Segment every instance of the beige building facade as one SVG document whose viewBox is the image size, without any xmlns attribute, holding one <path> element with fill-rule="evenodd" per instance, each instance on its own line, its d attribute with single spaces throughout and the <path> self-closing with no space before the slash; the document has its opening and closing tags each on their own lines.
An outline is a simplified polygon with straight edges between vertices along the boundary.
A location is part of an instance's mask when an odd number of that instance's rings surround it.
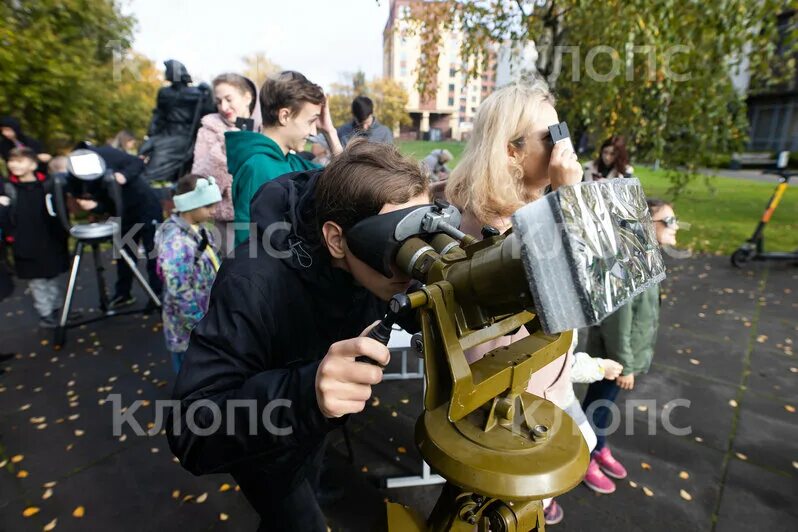
<svg viewBox="0 0 798 532">
<path fill-rule="evenodd" d="M 443 39 L 443 46 L 439 58 L 436 94 L 433 98 L 422 99 L 416 88 L 417 70 L 421 45 L 419 37 L 411 32 L 408 20 L 412 5 L 423 3 L 424 0 L 391 0 L 389 14 L 383 34 L 383 75 L 395 80 L 405 88 L 409 96 L 407 110 L 412 120 L 412 126 L 403 127 L 399 134 L 402 138 L 411 139 L 440 140 L 446 139 L 465 140 L 472 129 L 473 119 L 479 104 L 495 88 L 495 58 L 491 56 L 488 68 L 475 79 L 468 80 L 466 74 L 467 69 L 462 63 L 460 57 L 461 39 L 457 32 L 447 32 Z"/>
</svg>

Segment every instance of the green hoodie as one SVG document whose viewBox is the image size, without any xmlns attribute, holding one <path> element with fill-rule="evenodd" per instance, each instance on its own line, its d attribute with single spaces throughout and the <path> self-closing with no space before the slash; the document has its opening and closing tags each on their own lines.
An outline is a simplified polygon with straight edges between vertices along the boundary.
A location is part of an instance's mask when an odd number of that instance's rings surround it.
<svg viewBox="0 0 798 532">
<path fill-rule="evenodd" d="M 259 188 L 265 183 L 287 173 L 319 168 L 316 164 L 305 160 L 293 153 L 284 154 L 281 148 L 271 139 L 259 133 L 248 131 L 231 131 L 225 133 L 225 138 L 228 170 L 233 177 L 232 196 L 235 215 L 234 220 L 236 224 L 250 224 L 250 203 Z M 249 237 L 249 231 L 245 229 L 237 229 L 235 233 L 235 245 L 239 245 Z"/>
</svg>

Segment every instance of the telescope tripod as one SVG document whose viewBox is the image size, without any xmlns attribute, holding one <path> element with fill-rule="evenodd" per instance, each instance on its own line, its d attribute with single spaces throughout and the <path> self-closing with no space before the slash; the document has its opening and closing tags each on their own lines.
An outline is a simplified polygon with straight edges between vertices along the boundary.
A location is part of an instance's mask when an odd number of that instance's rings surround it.
<svg viewBox="0 0 798 532">
<path fill-rule="evenodd" d="M 122 247 L 117 245 L 113 236 L 118 229 L 114 222 L 102 222 L 73 227 L 70 232 L 77 240 L 64 301 L 58 325 L 55 330 L 54 343 L 54 349 L 60 349 L 65 343 L 67 329 L 94 322 L 111 317 L 142 312 L 146 309 L 119 311 L 109 309 L 109 302 L 104 275 L 105 270 L 101 256 L 100 246 L 103 242 L 110 241 L 115 252 L 130 268 L 136 280 L 143 288 L 152 304 L 157 308 L 161 308 L 161 302 L 137 267 L 136 263 L 127 251 Z M 68 318 L 72 304 L 82 257 L 87 246 L 91 247 L 99 296 L 99 307 L 102 314 L 93 318 L 68 323 Z"/>
<path fill-rule="evenodd" d="M 408 295 L 406 305 L 420 311 L 426 379 L 425 410 L 415 426 L 415 441 L 424 459 L 447 482 L 431 514 L 425 523 L 402 505 L 388 503 L 388 532 L 542 532 L 545 528 L 542 500 L 569 491 L 581 481 L 589 460 L 587 445 L 574 421 L 551 402 L 525 392 L 531 374 L 564 354 L 571 344 L 572 334 L 545 335 L 534 314 L 524 311 L 503 317 L 488 327 L 458 335 L 456 304 L 446 286 L 432 284 Z M 482 359 L 469 364 L 463 350 L 511 333 L 525 325 L 530 336 L 487 352 Z"/>
</svg>

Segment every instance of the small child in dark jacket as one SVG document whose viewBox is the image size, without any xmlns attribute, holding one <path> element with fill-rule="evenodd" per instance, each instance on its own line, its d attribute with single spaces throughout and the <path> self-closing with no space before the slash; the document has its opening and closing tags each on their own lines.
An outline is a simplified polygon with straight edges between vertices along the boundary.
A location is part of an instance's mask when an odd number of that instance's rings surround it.
<svg viewBox="0 0 798 532">
<path fill-rule="evenodd" d="M 7 199 L 0 202 L 9 204 L 3 208 L 6 228 L 11 237 L 16 274 L 19 279 L 26 279 L 32 295 L 34 306 L 40 318 L 39 327 L 54 328 L 57 324 L 62 295 L 62 283 L 59 276 L 69 268 L 68 233 L 55 216 L 51 215 L 47 206 L 48 188 L 50 184 L 48 177 L 37 170 L 39 162 L 36 153 L 28 148 L 15 148 L 10 151 L 8 163 L 9 176 L 2 193 Z"/>
<path fill-rule="evenodd" d="M 620 390 L 633 390 L 637 376 L 648 372 L 654 354 L 659 322 L 660 294 L 659 285 L 655 285 L 636 296 L 625 305 L 609 316 L 600 324 L 589 329 L 586 350 L 591 355 L 615 360 L 623 366 L 622 374 L 614 380 L 600 380 L 590 384 L 582 405 L 597 435 L 597 441 L 584 481 L 587 486 L 599 493 L 612 493 L 617 489 L 612 479 L 624 479 L 627 475 L 626 469 L 612 454 L 606 443 L 606 429 L 612 426 L 612 409 L 604 403 L 616 403 Z M 653 220 L 655 233 L 660 246 L 674 246 L 679 226 L 672 205 L 661 200 L 649 199 L 648 204 Z"/>
</svg>

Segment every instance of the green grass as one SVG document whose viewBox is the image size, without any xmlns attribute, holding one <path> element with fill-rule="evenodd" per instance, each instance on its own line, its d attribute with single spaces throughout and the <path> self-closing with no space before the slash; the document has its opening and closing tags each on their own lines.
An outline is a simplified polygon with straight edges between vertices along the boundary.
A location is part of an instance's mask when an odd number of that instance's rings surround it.
<svg viewBox="0 0 798 532">
<path fill-rule="evenodd" d="M 690 247 L 694 252 L 729 255 L 750 236 L 762 214 L 775 188 L 775 184 L 720 177 L 711 179 L 712 190 L 705 184 L 704 179 L 697 179 L 684 190 L 674 205 L 677 217 L 690 224 L 690 228 L 679 232 L 679 247 Z M 765 231 L 766 250 L 790 251 L 798 249 L 798 180 L 788 189 Z M 399 141 L 398 146 L 403 153 L 421 159 L 434 149 L 441 148 L 449 149 L 455 157 L 453 167 L 459 161 L 465 144 L 458 142 Z M 665 172 L 639 167 L 635 170 L 648 196 L 671 199 L 666 192 L 671 186 Z"/>
</svg>

